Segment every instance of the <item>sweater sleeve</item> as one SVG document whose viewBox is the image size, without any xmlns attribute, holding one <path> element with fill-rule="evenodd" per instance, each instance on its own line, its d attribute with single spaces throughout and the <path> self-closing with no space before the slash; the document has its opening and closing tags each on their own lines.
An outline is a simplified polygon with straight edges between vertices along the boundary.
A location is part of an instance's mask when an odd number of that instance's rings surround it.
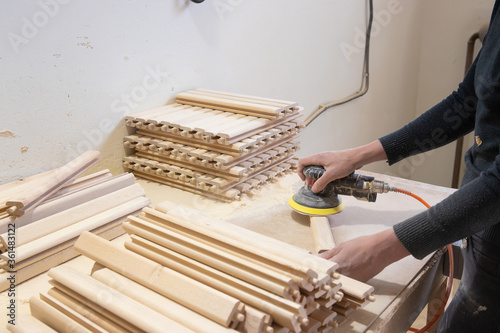
<svg viewBox="0 0 500 333">
<path fill-rule="evenodd" d="M 388 157 L 388 163 L 391 165 L 407 157 L 431 150 L 445 145 L 463 136 L 473 130 L 474 126 L 475 113 L 477 104 L 477 98 L 474 89 L 474 79 L 476 64 L 475 60 L 469 70 L 463 82 L 459 85 L 458 89 L 445 99 L 402 128 L 379 139 Z"/>
<path fill-rule="evenodd" d="M 497 224 L 500 220 L 500 209 L 498 204 L 500 197 L 500 154 L 498 154 L 494 162 L 488 170 L 481 172 L 479 176 L 436 205 L 417 215 L 395 225 L 394 230 L 398 238 L 414 257 L 421 259 L 438 248 L 470 235 L 489 228 Z"/>
<path fill-rule="evenodd" d="M 496 0 L 489 29 L 480 52 L 457 91 L 404 127 L 380 139 L 387 154 L 389 163 L 393 164 L 404 158 L 442 146 L 458 138 L 475 129 L 476 140 L 465 156 L 466 172 L 461 188 L 444 200 L 425 211 L 395 225 L 394 230 L 398 238 L 412 255 L 420 259 L 438 248 L 472 234 L 478 234 L 485 240 L 500 245 L 500 112 L 500 47 L 497 40 L 500 35 L 500 0 Z"/>
</svg>

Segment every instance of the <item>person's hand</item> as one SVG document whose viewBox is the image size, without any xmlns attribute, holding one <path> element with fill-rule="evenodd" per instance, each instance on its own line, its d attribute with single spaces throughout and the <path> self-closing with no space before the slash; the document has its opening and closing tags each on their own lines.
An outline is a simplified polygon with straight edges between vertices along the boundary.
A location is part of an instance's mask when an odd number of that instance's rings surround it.
<svg viewBox="0 0 500 333">
<path fill-rule="evenodd" d="M 320 254 L 319 256 L 330 260 L 339 264 L 338 272 L 360 281 L 365 282 L 379 273 L 388 265 L 410 255 L 408 251 L 396 236 L 392 228 L 372 235 L 359 237 L 340 244 L 329 250 Z"/>
<path fill-rule="evenodd" d="M 313 185 L 311 189 L 314 193 L 321 191 L 330 181 L 347 176 L 357 168 L 356 162 L 352 155 L 353 155 L 352 150 L 343 150 L 341 151 L 323 152 L 299 159 L 298 164 L 298 169 L 297 171 L 299 176 L 303 181 L 306 178 L 303 172 L 304 167 L 311 165 L 320 165 L 325 168 L 325 172 Z"/>
<path fill-rule="evenodd" d="M 322 190 L 330 182 L 336 179 L 348 176 L 352 172 L 366 164 L 376 161 L 387 159 L 386 154 L 379 140 L 377 140 L 369 144 L 357 148 L 338 151 L 324 152 L 299 159 L 297 172 L 300 178 L 304 181 L 306 177 L 304 176 L 303 171 L 304 167 L 310 165 L 320 165 L 325 168 L 325 172 L 312 186 L 311 190 L 316 193 Z"/>
</svg>

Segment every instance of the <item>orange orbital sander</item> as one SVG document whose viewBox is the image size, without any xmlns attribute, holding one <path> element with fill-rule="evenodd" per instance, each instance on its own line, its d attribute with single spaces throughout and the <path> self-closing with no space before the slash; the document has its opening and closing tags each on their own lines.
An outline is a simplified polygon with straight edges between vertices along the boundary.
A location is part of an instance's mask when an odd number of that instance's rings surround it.
<svg viewBox="0 0 500 333">
<path fill-rule="evenodd" d="M 323 166 L 310 165 L 303 168 L 303 173 L 306 178 L 305 184 L 294 196 L 289 199 L 289 205 L 296 211 L 305 215 L 316 215 L 321 216 L 339 213 L 345 207 L 339 195 L 348 195 L 364 201 L 375 202 L 377 197 L 377 193 L 388 193 L 392 188 L 385 182 L 376 180 L 372 177 L 352 173 L 346 177 L 335 180 L 331 182 L 322 190 L 316 193 L 312 192 L 311 188 L 315 181 L 324 174 L 325 170 Z"/>
</svg>

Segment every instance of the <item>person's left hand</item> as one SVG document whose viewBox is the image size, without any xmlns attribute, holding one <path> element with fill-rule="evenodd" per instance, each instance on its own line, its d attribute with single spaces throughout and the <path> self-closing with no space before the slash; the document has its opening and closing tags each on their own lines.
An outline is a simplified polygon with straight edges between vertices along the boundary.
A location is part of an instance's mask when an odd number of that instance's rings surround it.
<svg viewBox="0 0 500 333">
<path fill-rule="evenodd" d="M 372 278 L 383 270 L 388 265 L 405 257 L 410 254 L 396 236 L 392 228 L 372 235 L 359 237 L 345 242 L 319 255 L 326 259 L 328 259 L 339 264 L 338 272 L 360 281 L 365 282 Z"/>
</svg>

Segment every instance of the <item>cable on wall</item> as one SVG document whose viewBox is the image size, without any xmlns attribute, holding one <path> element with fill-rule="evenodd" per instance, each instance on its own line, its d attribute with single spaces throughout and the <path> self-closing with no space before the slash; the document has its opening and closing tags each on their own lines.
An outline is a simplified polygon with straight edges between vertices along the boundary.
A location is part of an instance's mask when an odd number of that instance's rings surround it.
<svg viewBox="0 0 500 333">
<path fill-rule="evenodd" d="M 365 47 L 363 67 L 361 83 L 361 86 L 359 90 L 353 94 L 344 98 L 334 101 L 324 105 L 320 105 L 318 110 L 313 113 L 304 121 L 304 125 L 307 126 L 317 117 L 322 113 L 328 109 L 349 102 L 362 96 L 368 91 L 369 85 L 369 61 L 370 39 L 371 31 L 373 20 L 373 0 L 368 0 L 369 6 L 369 16 L 367 24 L 366 32 Z"/>
</svg>

